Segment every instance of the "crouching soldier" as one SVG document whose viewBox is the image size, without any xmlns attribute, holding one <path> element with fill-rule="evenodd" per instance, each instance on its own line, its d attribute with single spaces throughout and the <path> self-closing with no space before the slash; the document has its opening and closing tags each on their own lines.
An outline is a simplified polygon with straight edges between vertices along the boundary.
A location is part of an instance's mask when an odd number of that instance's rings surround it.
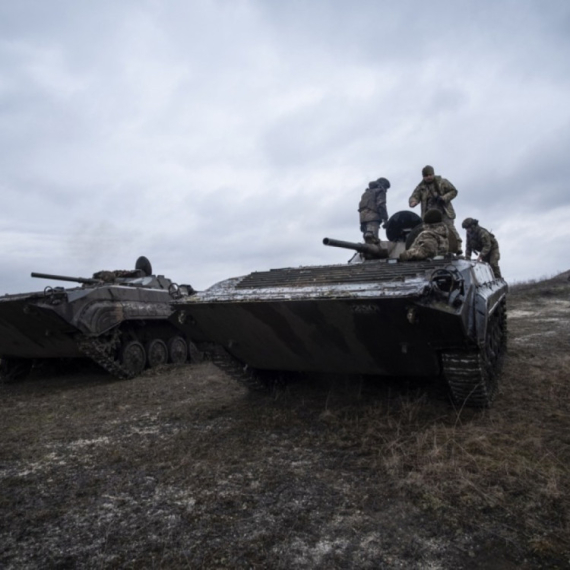
<svg viewBox="0 0 570 570">
<path fill-rule="evenodd" d="M 399 259 L 404 261 L 409 260 L 422 260 L 446 254 L 449 250 L 449 241 L 448 232 L 450 231 L 448 225 L 442 221 L 442 214 L 439 210 L 431 209 L 424 214 L 424 224 L 422 230 L 415 239 L 409 249 L 400 254 Z"/>
<path fill-rule="evenodd" d="M 496 278 L 502 278 L 498 262 L 500 258 L 499 246 L 498 242 L 493 234 L 484 228 L 478 225 L 478 220 L 471 218 L 466 218 L 462 223 L 462 227 L 466 230 L 467 242 L 465 255 L 466 259 L 470 259 L 472 252 L 479 253 L 477 261 L 483 261 L 489 263 L 493 271 Z"/>
<path fill-rule="evenodd" d="M 386 192 L 390 187 L 390 182 L 385 178 L 380 178 L 376 181 L 371 181 L 362 196 L 359 204 L 360 226 L 364 239 L 366 243 L 378 243 L 379 237 L 379 228 L 381 223 L 385 223 L 388 220 Z"/>
</svg>

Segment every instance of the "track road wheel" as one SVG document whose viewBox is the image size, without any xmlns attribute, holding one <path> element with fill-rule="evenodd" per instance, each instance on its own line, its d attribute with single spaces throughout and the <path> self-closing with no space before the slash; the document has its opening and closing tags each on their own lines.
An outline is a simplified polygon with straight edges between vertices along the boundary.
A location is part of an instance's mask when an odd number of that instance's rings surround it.
<svg viewBox="0 0 570 570">
<path fill-rule="evenodd" d="M 120 360 L 123 367 L 128 374 L 132 377 L 139 375 L 144 370 L 146 363 L 146 353 L 144 347 L 139 341 L 131 340 L 124 345 L 121 351 L 121 355 Z"/>
<path fill-rule="evenodd" d="M 169 359 L 171 363 L 178 364 L 185 363 L 188 358 L 188 347 L 186 342 L 181 336 L 176 336 L 171 338 L 168 342 L 168 349 Z"/>
<path fill-rule="evenodd" d="M 167 363 L 168 359 L 168 349 L 165 342 L 160 339 L 153 339 L 146 344 L 147 361 L 147 365 L 151 368 Z"/>
</svg>

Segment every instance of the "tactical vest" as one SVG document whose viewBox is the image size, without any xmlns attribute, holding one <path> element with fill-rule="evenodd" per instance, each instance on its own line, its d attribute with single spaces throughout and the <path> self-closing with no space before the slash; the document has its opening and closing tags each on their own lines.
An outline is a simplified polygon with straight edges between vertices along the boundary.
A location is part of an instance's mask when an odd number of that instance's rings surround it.
<svg viewBox="0 0 570 570">
<path fill-rule="evenodd" d="M 376 195 L 377 189 L 368 188 L 362 195 L 359 205 L 358 211 L 362 211 L 367 209 L 374 211 L 376 210 Z"/>
</svg>

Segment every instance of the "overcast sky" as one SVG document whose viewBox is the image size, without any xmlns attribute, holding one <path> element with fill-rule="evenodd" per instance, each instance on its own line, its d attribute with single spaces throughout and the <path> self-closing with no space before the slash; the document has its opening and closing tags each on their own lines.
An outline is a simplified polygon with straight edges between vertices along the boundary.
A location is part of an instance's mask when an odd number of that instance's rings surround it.
<svg viewBox="0 0 570 570">
<path fill-rule="evenodd" d="M 509 282 L 546 276 L 570 269 L 570 2 L 566 0 L 400 0 L 392 2 L 379 0 L 96 0 L 0 0 L 0 209 L 1 294 L 42 289 L 48 282 L 30 278 L 31 270 L 87 277 L 98 270 L 132 268 L 139 254 L 150 258 L 155 272 L 203 290 L 221 279 L 271 268 L 346 262 L 350 252 L 322 246 L 323 236 L 361 242 L 357 205 L 368 182 L 382 176 L 389 178 L 388 213 L 405 209 L 427 163 L 456 186 L 457 227 L 469 215 L 494 232 L 500 242 L 502 271 Z"/>
</svg>

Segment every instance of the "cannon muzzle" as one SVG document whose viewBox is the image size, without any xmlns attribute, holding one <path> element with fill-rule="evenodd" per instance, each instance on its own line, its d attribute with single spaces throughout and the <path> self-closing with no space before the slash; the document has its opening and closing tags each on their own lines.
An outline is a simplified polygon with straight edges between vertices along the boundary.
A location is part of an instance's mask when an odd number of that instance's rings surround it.
<svg viewBox="0 0 570 570">
<path fill-rule="evenodd" d="M 363 254 L 365 258 L 369 258 L 383 259 L 388 257 L 388 250 L 380 245 L 379 244 L 359 243 L 350 242 L 328 238 L 323 238 L 323 244 L 329 246 L 353 250 Z"/>
</svg>

